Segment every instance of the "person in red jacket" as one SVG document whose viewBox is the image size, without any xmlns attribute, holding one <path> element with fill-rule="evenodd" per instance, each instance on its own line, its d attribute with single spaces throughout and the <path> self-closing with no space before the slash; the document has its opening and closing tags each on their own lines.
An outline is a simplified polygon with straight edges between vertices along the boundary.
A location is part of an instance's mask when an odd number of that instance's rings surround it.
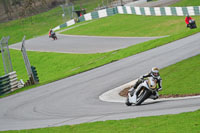
<svg viewBox="0 0 200 133">
<path fill-rule="evenodd" d="M 189 21 L 193 19 L 188 15 L 185 17 L 185 22 L 187 27 L 189 27 Z"/>
<path fill-rule="evenodd" d="M 50 29 L 49 34 L 49 38 L 53 38 L 53 40 L 57 40 L 57 37 L 55 33 L 52 29 Z"/>
</svg>

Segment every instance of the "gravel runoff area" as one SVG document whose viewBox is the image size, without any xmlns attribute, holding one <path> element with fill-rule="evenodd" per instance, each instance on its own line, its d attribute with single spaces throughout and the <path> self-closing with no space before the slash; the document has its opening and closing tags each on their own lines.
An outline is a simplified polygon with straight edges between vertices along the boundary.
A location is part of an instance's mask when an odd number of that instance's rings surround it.
<svg viewBox="0 0 200 133">
<path fill-rule="evenodd" d="M 124 5 L 126 6 L 130 6 L 145 7 L 162 7 L 171 5 L 181 0 L 161 0 L 149 2 L 145 2 L 144 0 L 139 0 L 135 2 L 131 2 Z"/>
<path fill-rule="evenodd" d="M 124 48 L 133 45 L 147 41 L 154 39 L 161 38 L 159 37 L 111 37 L 91 36 L 85 36 L 71 35 L 67 35 L 57 34 L 58 40 L 53 40 L 46 35 L 35 38 L 28 40 L 25 41 L 25 45 L 27 50 L 30 51 L 52 52 L 67 53 L 100 53 L 107 52 Z M 17 43 L 10 46 L 9 47 L 13 49 L 17 49 L 20 50 L 21 48 L 21 42 Z"/>
</svg>

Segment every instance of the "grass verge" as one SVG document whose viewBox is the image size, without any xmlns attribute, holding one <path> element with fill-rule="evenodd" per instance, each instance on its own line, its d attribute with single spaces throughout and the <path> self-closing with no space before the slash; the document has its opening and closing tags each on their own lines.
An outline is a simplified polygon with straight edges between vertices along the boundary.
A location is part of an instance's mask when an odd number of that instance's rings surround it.
<svg viewBox="0 0 200 133">
<path fill-rule="evenodd" d="M 13 44 L 21 41 L 24 35 L 26 35 L 26 39 L 28 39 L 32 38 L 46 34 L 48 34 L 49 29 L 52 28 L 53 28 L 67 21 L 67 19 L 63 19 L 62 15 L 63 13 L 62 9 L 59 5 L 58 7 L 48 11 L 34 16 L 21 19 L 12 21 L 5 23 L 0 23 L 0 28 L 1 30 L 0 35 L 0 39 L 4 36 L 10 36 L 9 44 Z M 90 12 L 95 9 L 94 8 L 98 7 L 98 4 L 102 2 L 101 0 L 76 0 L 75 3 L 75 10 L 80 10 L 80 6 L 81 4 L 82 8 L 85 8 L 87 12 Z"/>
<path fill-rule="evenodd" d="M 139 37 L 160 36 L 178 34 L 183 32 L 187 32 L 189 29 L 185 28 L 184 16 L 179 17 L 177 16 L 147 16 L 127 15 L 122 15 L 118 14 L 116 15 L 100 19 L 97 21 L 92 22 L 88 24 L 79 26 L 79 28 L 76 28 L 62 32 L 62 34 L 79 35 L 101 36 L 117 36 L 128 37 L 126 36 L 133 37 L 137 36 Z M 200 21 L 200 16 L 194 16 L 194 18 L 197 22 Z M 199 26 L 198 22 L 196 26 Z"/>
<path fill-rule="evenodd" d="M 160 70 L 160 74 L 162 78 L 163 82 L 162 81 L 163 86 L 162 87 L 163 89 L 160 93 L 159 91 L 160 97 L 160 98 L 179 97 L 189 96 L 200 95 L 200 83 L 199 76 L 200 78 L 200 73 L 198 70 L 200 67 L 200 54 L 196 56 L 195 56 L 172 65 L 167 67 Z M 127 97 L 128 93 L 128 90 L 132 87 L 127 87 L 118 94 L 122 95 L 120 96 Z"/>
<path fill-rule="evenodd" d="M 187 94 L 195 94 L 198 92 L 200 95 L 200 79 L 199 81 L 200 73 L 199 69 L 200 67 L 200 55 L 198 55 L 191 58 L 187 59 L 175 64 L 165 68 L 160 71 L 161 74 L 163 78 L 163 92 L 161 92 L 161 94 L 166 95 L 174 95 L 178 94 L 182 95 Z"/>
<path fill-rule="evenodd" d="M 34 16 L 12 21 L 5 23 L 1 23 L 0 26 L 1 31 L 0 34 L 0 38 L 2 38 L 2 36 L 10 36 L 9 44 L 12 44 L 21 41 L 24 35 L 26 35 L 27 39 L 46 34 L 48 34 L 49 29 L 58 25 L 64 22 L 61 15 L 62 14 L 62 10 L 61 7 L 57 7 L 57 8 L 51 10 L 47 12 L 42 13 Z"/>
<path fill-rule="evenodd" d="M 176 7 L 176 6 L 180 7 L 189 6 L 200 6 L 200 1 L 198 0 L 180 0 L 180 1 L 170 6 L 172 6 Z"/>
<path fill-rule="evenodd" d="M 32 65 L 36 66 L 40 80 L 40 85 L 44 84 L 70 76 L 89 70 L 103 65 L 111 62 L 116 61 L 141 52 L 146 51 L 150 49 L 155 48 L 168 43 L 185 37 L 196 33 L 199 32 L 199 29 L 195 29 L 193 30 L 189 30 L 189 31 L 159 39 L 153 40 L 132 46 L 131 46 L 127 48 L 114 51 L 106 53 L 90 54 L 68 54 L 58 53 L 36 52 L 28 52 L 29 59 Z M 16 69 L 19 80 L 21 78 L 25 80 L 27 79 L 26 72 L 24 65 L 24 63 L 20 51 L 15 50 L 11 50 L 11 58 L 13 62 L 14 69 L 15 71 Z M 0 66 L 3 71 L 3 65 L 1 59 L 0 60 Z M 200 91 L 196 89 L 194 93 L 199 93 Z M 179 93 L 177 89 L 176 88 L 174 93 Z M 193 73 L 196 74 L 195 70 Z M 1 75 L 3 74 L 1 70 Z M 174 79 L 176 80 L 174 81 L 180 81 L 178 80 Z M 20 91 L 19 89 L 18 92 Z M 17 92 L 12 92 L 15 93 Z"/>
<path fill-rule="evenodd" d="M 103 122 L 99 122 L 87 123 L 76 125 L 67 126 L 55 127 L 39 129 L 35 129 L 16 131 L 5 131 L 5 133 L 39 133 L 72 133 L 70 132 L 77 133 L 110 133 L 114 131 L 116 132 L 123 133 L 140 133 L 142 132 L 147 133 L 151 132 L 162 133 L 170 133 L 174 132 L 179 133 L 183 132 L 186 133 L 198 133 L 200 130 L 200 122 L 199 124 L 200 118 L 200 110 L 197 111 L 188 113 L 184 113 L 173 115 L 164 115 L 162 116 L 144 117 L 132 119 L 122 120 L 115 121 L 117 120 L 111 120 Z"/>
</svg>

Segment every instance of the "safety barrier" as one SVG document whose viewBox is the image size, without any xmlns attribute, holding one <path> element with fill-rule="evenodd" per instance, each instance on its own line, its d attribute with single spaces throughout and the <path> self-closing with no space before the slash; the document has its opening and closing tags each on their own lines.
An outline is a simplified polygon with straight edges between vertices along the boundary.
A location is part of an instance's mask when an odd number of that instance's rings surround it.
<svg viewBox="0 0 200 133">
<path fill-rule="evenodd" d="M 114 15 L 115 14 L 131 14 L 140 15 L 157 16 L 184 16 L 189 15 L 191 16 L 200 15 L 200 6 L 179 7 L 141 7 L 123 6 L 116 6 L 118 7 L 110 8 L 109 8 L 93 12 L 82 15 L 84 16 L 79 17 L 77 22 L 82 22 L 105 17 Z M 63 24 L 58 26 L 53 29 L 54 31 L 64 27 L 70 26 L 76 23 L 76 21 L 73 19 Z"/>
<path fill-rule="evenodd" d="M 84 16 L 79 17 L 77 22 L 80 22 L 87 21 L 91 20 L 105 17 L 115 15 L 113 14 L 118 14 L 118 12 L 117 7 L 113 8 L 109 8 L 97 11 L 96 11 L 89 13 L 82 15 Z M 68 21 L 65 23 L 54 28 L 52 29 L 55 31 L 60 29 L 61 28 L 70 26 L 76 23 L 76 22 L 73 18 L 72 20 Z"/>
<path fill-rule="evenodd" d="M 0 77 L 0 95 L 2 95 L 10 92 L 18 88 L 18 84 L 16 72 L 14 72 L 16 71 L 12 72 L 3 76 Z"/>
<path fill-rule="evenodd" d="M 94 19 L 103 18 L 104 17 L 111 16 L 118 13 L 118 11 L 116 7 L 114 8 L 110 8 L 97 11 L 89 13 L 86 14 L 80 17 L 79 18 L 79 22 L 86 21 Z"/>
<path fill-rule="evenodd" d="M 196 6 L 192 7 L 193 6 L 185 7 L 139 7 L 123 6 L 118 6 L 117 9 L 118 9 L 118 13 L 121 14 L 129 14 L 142 15 L 159 16 L 184 16 L 188 15 L 192 16 L 196 15 L 200 15 L 200 6 Z"/>
</svg>

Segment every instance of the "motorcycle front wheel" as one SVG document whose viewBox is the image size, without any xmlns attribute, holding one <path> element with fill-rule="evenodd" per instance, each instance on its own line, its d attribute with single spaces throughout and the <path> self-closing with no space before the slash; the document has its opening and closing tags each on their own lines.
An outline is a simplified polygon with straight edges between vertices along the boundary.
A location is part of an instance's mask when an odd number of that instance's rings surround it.
<svg viewBox="0 0 200 133">
<path fill-rule="evenodd" d="M 146 88 L 142 88 L 137 92 L 136 96 L 137 94 L 137 97 L 135 105 L 139 105 L 147 99 L 150 95 L 149 89 L 148 91 Z"/>
</svg>

